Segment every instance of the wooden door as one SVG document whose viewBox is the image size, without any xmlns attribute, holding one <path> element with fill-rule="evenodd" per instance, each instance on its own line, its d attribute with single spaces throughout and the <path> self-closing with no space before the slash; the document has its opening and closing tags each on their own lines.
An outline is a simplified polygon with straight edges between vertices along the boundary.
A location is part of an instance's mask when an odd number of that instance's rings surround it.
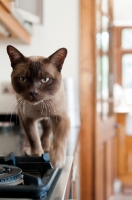
<svg viewBox="0 0 132 200">
<path fill-rule="evenodd" d="M 126 125 L 128 116 L 129 117 L 131 117 L 132 116 L 128 115 L 127 111 L 123 113 L 121 113 L 117 112 L 116 114 L 117 124 L 118 122 L 117 137 L 117 178 L 122 181 L 123 184 L 131 184 L 132 186 L 132 139 L 131 130 L 129 130 L 127 131 Z"/>
<path fill-rule="evenodd" d="M 105 0 L 81 0 L 81 52 L 80 77 L 81 91 L 81 134 L 80 132 L 81 155 L 80 159 L 81 163 L 80 170 L 81 168 L 81 199 L 90 200 L 107 200 L 109 196 L 113 193 L 113 185 L 115 174 L 115 131 L 114 127 L 115 121 L 113 111 L 113 81 L 112 48 L 112 28 L 111 24 L 112 20 L 112 6 L 111 1 Z M 107 44 L 103 42 L 107 40 Z"/>
<path fill-rule="evenodd" d="M 114 123 L 114 118 L 112 117 L 110 118 L 106 122 L 102 122 L 99 117 L 97 120 L 97 129 L 98 129 L 96 133 L 97 134 L 96 143 L 96 150 L 95 155 L 96 153 L 95 168 L 95 200 L 107 200 L 109 196 L 113 193 L 113 185 L 115 177 L 115 161 L 116 157 L 115 152 L 116 147 L 115 144 L 115 133 L 113 129 Z"/>
<path fill-rule="evenodd" d="M 131 123 L 131 114 L 132 101 L 131 97 L 132 91 L 132 60 L 132 45 L 131 40 L 132 30 L 132 26 L 115 26 L 114 29 L 115 35 L 114 52 L 116 68 L 117 74 L 116 81 L 122 88 L 122 95 L 120 99 L 119 97 L 117 101 L 116 110 L 115 108 L 117 122 L 119 125 L 117 131 L 117 176 L 123 183 L 124 184 L 132 184 L 132 140 L 131 127 L 129 131 L 128 132 L 126 124 L 128 123 L 127 119 L 130 120 L 129 123 Z"/>
<path fill-rule="evenodd" d="M 96 26 L 96 36 L 97 40 L 96 44 L 97 60 L 96 64 L 97 70 L 97 76 L 96 105 L 96 120 L 96 124 L 95 159 L 95 181 L 96 185 L 95 186 L 96 193 L 95 200 L 107 200 L 109 196 L 113 193 L 113 186 L 115 175 L 115 131 L 114 127 L 115 121 L 113 110 L 113 86 L 114 82 L 113 59 L 112 49 L 113 35 L 113 30 L 112 23 L 113 19 L 112 14 L 112 1 L 106 0 L 97 0 L 96 3 L 96 11 L 97 15 Z"/>
</svg>

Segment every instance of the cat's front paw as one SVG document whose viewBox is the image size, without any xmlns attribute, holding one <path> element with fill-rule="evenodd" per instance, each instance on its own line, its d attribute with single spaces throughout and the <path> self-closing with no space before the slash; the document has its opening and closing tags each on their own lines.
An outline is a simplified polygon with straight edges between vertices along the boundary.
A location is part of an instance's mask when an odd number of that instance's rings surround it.
<svg viewBox="0 0 132 200">
<path fill-rule="evenodd" d="M 32 156 L 40 156 L 44 153 L 43 149 L 35 149 L 37 150 L 32 150 L 31 153 Z"/>
<path fill-rule="evenodd" d="M 31 148 L 29 147 L 24 147 L 22 150 L 22 155 L 26 156 L 24 155 L 28 156 L 31 156 Z"/>
<path fill-rule="evenodd" d="M 56 147 L 53 145 L 51 145 L 50 154 L 50 159 L 51 163 L 54 168 L 62 168 L 64 166 L 66 158 L 66 151 L 64 147 Z"/>
<path fill-rule="evenodd" d="M 44 153 L 43 149 L 31 150 L 31 148 L 29 147 L 24 147 L 22 151 L 22 155 L 31 156 L 40 156 Z"/>
</svg>

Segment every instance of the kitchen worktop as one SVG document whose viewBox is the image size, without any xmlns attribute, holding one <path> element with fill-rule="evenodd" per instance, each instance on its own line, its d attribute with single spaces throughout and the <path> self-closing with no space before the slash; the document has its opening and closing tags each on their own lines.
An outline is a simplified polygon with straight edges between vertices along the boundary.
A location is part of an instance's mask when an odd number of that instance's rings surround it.
<svg viewBox="0 0 132 200">
<path fill-rule="evenodd" d="M 115 113 L 127 113 L 131 112 L 132 114 L 132 106 L 118 106 L 120 107 L 115 107 L 114 110 Z"/>
<path fill-rule="evenodd" d="M 47 200 L 60 200 L 64 199 L 68 182 L 71 174 L 73 159 L 74 159 L 74 155 L 75 149 L 77 142 L 79 134 L 79 127 L 72 127 L 70 132 L 69 139 L 67 147 L 67 153 L 66 163 L 63 169 L 59 171 L 59 172 L 54 182 L 51 187 L 51 188 L 48 192 L 46 197 L 42 199 Z M 17 156 L 21 155 L 21 148 L 23 144 L 23 140 L 24 136 L 22 131 L 20 127 L 18 126 L 13 126 L 15 127 L 10 127 L 0 128 L 0 154 L 2 155 L 6 155 L 11 152 L 14 152 Z M 8 198 L 4 199 L 6 200 Z"/>
</svg>

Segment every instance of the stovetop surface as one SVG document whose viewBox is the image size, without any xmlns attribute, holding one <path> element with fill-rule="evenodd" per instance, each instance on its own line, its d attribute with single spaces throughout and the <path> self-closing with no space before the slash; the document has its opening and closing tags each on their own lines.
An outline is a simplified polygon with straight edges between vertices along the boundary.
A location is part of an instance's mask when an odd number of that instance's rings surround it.
<svg viewBox="0 0 132 200">
<path fill-rule="evenodd" d="M 15 153 L 11 153 L 6 156 L 1 156 L 0 159 L 0 197 L 7 198 L 30 198 L 32 199 L 45 197 L 53 182 L 59 170 L 57 169 L 53 169 L 50 163 L 49 156 L 49 154 L 42 154 L 42 156 L 35 156 L 31 157 L 25 156 L 15 156 Z"/>
<path fill-rule="evenodd" d="M 54 180 L 51 185 L 50 188 L 47 193 L 46 196 L 42 197 L 41 200 L 46 200 L 63 199 L 67 183 L 68 178 L 69 180 L 70 170 L 72 165 L 74 152 L 78 137 L 79 133 L 79 127 L 73 127 L 70 132 L 69 139 L 67 147 L 67 158 L 66 163 L 63 169 L 58 171 L 56 176 L 55 176 Z M 7 155 L 11 152 L 13 151 L 17 157 L 21 157 L 21 150 L 23 146 L 24 133 L 20 127 L 21 126 L 13 126 L 15 127 L 5 128 L 0 128 L 0 155 L 3 156 Z M 4 197 L 0 197 L 0 200 L 15 200 L 19 198 L 14 198 L 10 196 L 9 198 Z M 27 197 L 26 200 L 33 199 L 37 200 L 41 198 L 38 197 L 37 199 L 36 197 L 30 198 Z M 26 199 L 21 197 L 18 199 L 22 200 Z"/>
</svg>

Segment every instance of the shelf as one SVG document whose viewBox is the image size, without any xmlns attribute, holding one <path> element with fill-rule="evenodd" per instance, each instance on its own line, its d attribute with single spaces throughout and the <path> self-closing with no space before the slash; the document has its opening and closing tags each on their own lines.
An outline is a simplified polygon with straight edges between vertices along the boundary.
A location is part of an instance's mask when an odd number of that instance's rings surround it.
<svg viewBox="0 0 132 200">
<path fill-rule="evenodd" d="M 21 40 L 23 42 L 27 44 L 29 44 L 31 39 L 31 35 L 21 23 L 15 18 L 11 12 L 11 8 L 10 3 L 11 2 L 3 0 L 1 1 L 0 2 L 0 25 L 1 23 L 3 27 L 9 32 L 9 36 L 5 36 L 2 34 L 0 34 L 0 38 L 14 38 L 14 37 Z"/>
</svg>

